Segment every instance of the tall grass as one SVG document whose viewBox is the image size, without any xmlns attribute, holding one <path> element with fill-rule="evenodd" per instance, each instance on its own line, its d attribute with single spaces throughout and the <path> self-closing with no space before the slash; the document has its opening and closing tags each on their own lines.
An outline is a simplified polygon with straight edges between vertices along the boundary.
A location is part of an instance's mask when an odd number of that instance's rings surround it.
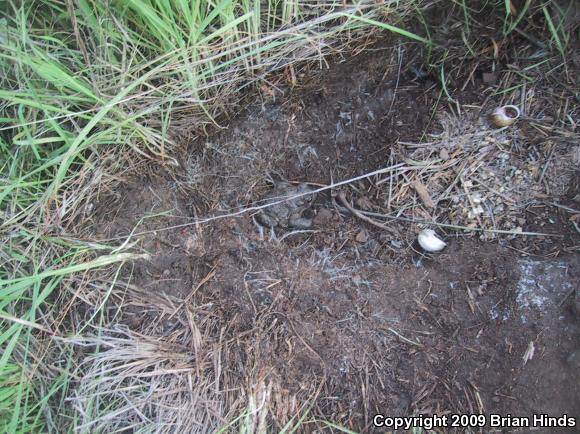
<svg viewBox="0 0 580 434">
<path fill-rule="evenodd" d="M 314 58 L 337 49 L 376 25 L 415 39 L 421 38 L 392 25 L 419 3 L 407 6 L 397 1 L 362 1 L 346 8 L 342 1 L 331 1 L 315 8 L 307 1 L 261 0 L 137 0 L 102 2 L 62 0 L 43 0 L 26 2 L 9 1 L 0 21 L 0 232 L 0 431 L 5 432 L 60 432 L 74 428 L 80 422 L 66 403 L 71 385 L 76 381 L 74 351 L 62 339 L 81 330 L 98 317 L 102 323 L 104 299 L 90 306 L 92 298 L 86 296 L 86 273 L 95 268 L 117 266 L 137 255 L 82 240 L 79 228 L 90 217 L 94 193 L 113 179 L 107 175 L 123 170 L 136 159 L 155 158 L 162 164 L 178 165 L 172 154 L 175 144 L 168 133 L 171 127 L 185 123 L 198 132 L 215 123 L 226 105 L 237 102 L 239 90 L 290 64 Z M 68 310 L 79 298 L 89 313 L 82 317 Z"/>
</svg>

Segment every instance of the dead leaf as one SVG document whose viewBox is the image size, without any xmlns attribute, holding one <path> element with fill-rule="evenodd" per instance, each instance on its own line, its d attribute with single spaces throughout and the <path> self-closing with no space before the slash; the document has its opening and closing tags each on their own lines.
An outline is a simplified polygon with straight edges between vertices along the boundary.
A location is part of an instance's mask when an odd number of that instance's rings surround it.
<svg viewBox="0 0 580 434">
<path fill-rule="evenodd" d="M 368 232 L 364 229 L 363 229 L 356 235 L 355 240 L 360 243 L 365 243 L 367 240 L 368 242 Z"/>
<path fill-rule="evenodd" d="M 412 184 L 413 187 L 417 193 L 417 194 L 425 206 L 429 208 L 435 208 L 436 204 L 435 203 L 429 194 L 426 187 L 422 182 L 418 180 L 414 180 Z"/>
</svg>

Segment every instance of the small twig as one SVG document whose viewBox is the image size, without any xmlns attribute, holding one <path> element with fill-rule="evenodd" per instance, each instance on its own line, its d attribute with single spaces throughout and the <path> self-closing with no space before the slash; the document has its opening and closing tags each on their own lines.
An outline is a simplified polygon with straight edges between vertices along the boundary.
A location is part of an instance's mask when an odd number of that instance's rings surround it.
<svg viewBox="0 0 580 434">
<path fill-rule="evenodd" d="M 544 202 L 548 205 L 554 206 L 558 208 L 560 208 L 572 213 L 580 213 L 580 210 L 577 210 L 564 205 L 553 202 Z"/>
<path fill-rule="evenodd" d="M 293 321 L 285 314 L 278 311 L 269 313 L 272 315 L 279 315 L 285 318 L 292 331 L 308 350 L 314 354 L 321 361 L 323 366 L 326 368 L 327 365 L 326 362 L 319 353 L 312 348 L 312 347 L 303 336 L 299 334 L 294 326 Z"/>
<path fill-rule="evenodd" d="M 181 308 L 187 304 L 200 288 L 212 278 L 216 273 L 216 266 L 213 267 L 210 271 L 197 285 L 184 299 L 182 302 L 169 317 L 168 319 L 173 318 Z"/>
<path fill-rule="evenodd" d="M 471 180 L 476 182 L 480 185 L 485 188 L 489 191 L 499 196 L 506 201 L 512 203 L 510 204 L 515 204 L 516 202 L 514 199 L 509 197 L 503 193 L 500 192 L 490 187 L 485 183 L 480 180 L 480 179 L 475 177 L 471 177 Z"/>
<path fill-rule="evenodd" d="M 11 322 L 17 323 L 24 326 L 40 330 L 51 335 L 55 335 L 55 333 L 47 328 L 40 325 L 36 323 L 32 322 L 19 318 L 13 316 L 8 314 L 4 314 L 0 313 L 0 319 Z"/>
<path fill-rule="evenodd" d="M 251 303 L 254 311 L 254 316 L 257 316 L 258 312 L 257 308 L 250 293 L 249 289 L 248 284 L 245 278 L 247 276 L 247 272 L 244 277 L 244 287 L 249 300 L 250 300 Z"/>
<path fill-rule="evenodd" d="M 375 226 L 387 231 L 393 235 L 398 236 L 398 233 L 393 229 L 364 215 L 358 210 L 352 207 L 349 203 L 345 196 L 343 191 L 340 191 L 337 196 L 341 203 L 354 215 L 364 221 Z"/>
<path fill-rule="evenodd" d="M 491 129 L 487 129 L 480 131 L 472 133 L 459 134 L 448 138 L 447 137 L 446 141 L 440 142 L 433 141 L 433 142 L 416 143 L 404 141 L 398 141 L 398 143 L 404 145 L 408 148 L 441 147 L 447 147 L 449 143 L 454 141 L 455 139 L 460 138 L 464 140 L 469 138 L 473 139 L 478 137 L 485 136 L 487 137 L 497 135 L 505 130 L 509 127 L 501 127 L 503 128 Z"/>
<path fill-rule="evenodd" d="M 468 201 L 472 209 L 472 211 L 476 218 L 480 226 L 483 226 L 483 223 L 480 216 L 478 216 L 480 215 L 475 213 L 477 208 L 474 202 L 466 183 L 465 182 L 462 176 L 461 178 L 460 176 L 461 184 L 466 195 Z"/>
<path fill-rule="evenodd" d="M 422 344 L 411 340 L 403 336 L 392 328 L 387 328 L 387 330 L 391 332 L 405 342 L 419 347 L 423 347 L 423 345 Z"/>
<path fill-rule="evenodd" d="M 308 233 L 316 233 L 320 231 L 314 230 L 296 230 L 294 231 L 285 233 L 282 237 L 278 238 L 277 241 L 280 242 L 284 240 L 286 238 L 292 235 Z"/>
<path fill-rule="evenodd" d="M 566 301 L 576 290 L 576 288 L 574 287 L 569 290 L 558 304 L 558 307 L 561 307 Z"/>
<path fill-rule="evenodd" d="M 540 177 L 538 183 L 541 184 L 544 178 L 546 172 L 553 156 L 556 145 L 553 143 L 549 154 L 545 164 L 544 166 Z"/>
<path fill-rule="evenodd" d="M 495 233 L 518 236 L 541 236 L 561 238 L 565 236 L 561 234 L 556 234 L 532 232 L 520 232 L 505 230 L 497 230 L 457 225 L 448 224 L 419 219 L 386 214 L 364 211 L 358 211 L 365 215 L 383 218 L 387 219 L 398 220 L 413 223 L 431 225 L 452 229 L 479 232 Z"/>
<path fill-rule="evenodd" d="M 384 118 L 388 117 L 391 112 L 395 102 L 401 74 L 401 67 L 403 59 L 403 56 L 401 50 L 401 46 L 400 43 L 397 49 L 399 59 L 399 63 L 398 68 L 397 77 L 390 106 Z"/>
<path fill-rule="evenodd" d="M 479 392 L 479 389 L 472 381 L 468 380 L 469 385 L 470 384 L 474 391 L 478 407 L 479 413 L 482 414 L 484 413 L 484 407 L 483 402 L 481 398 L 481 396 Z"/>
<path fill-rule="evenodd" d="M 391 172 L 404 166 L 404 163 L 400 163 L 386 167 L 351 178 L 328 185 L 311 191 L 305 192 L 291 196 L 284 197 L 279 200 L 270 202 L 262 205 L 244 208 L 234 212 L 202 218 L 196 218 L 189 222 L 181 224 L 163 227 L 152 230 L 143 231 L 131 234 L 131 236 L 138 236 L 186 227 L 203 224 L 222 219 L 240 216 L 249 212 L 261 210 L 285 202 L 301 197 L 314 194 L 333 189 L 340 186 L 350 184 L 356 181 L 372 177 L 372 176 L 384 173 Z M 95 242 L 113 241 L 127 238 L 125 236 L 118 236 Z"/>
<path fill-rule="evenodd" d="M 572 223 L 576 231 L 580 234 L 580 228 L 577 223 L 573 220 L 571 220 Z"/>
</svg>

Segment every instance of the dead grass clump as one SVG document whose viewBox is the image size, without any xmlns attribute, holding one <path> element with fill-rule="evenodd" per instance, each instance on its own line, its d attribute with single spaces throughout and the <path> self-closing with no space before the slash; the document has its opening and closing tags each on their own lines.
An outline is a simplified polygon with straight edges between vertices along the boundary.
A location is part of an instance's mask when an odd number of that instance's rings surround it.
<svg viewBox="0 0 580 434">
<path fill-rule="evenodd" d="M 133 333 L 120 327 L 115 330 L 101 329 L 99 336 L 68 339 L 67 343 L 95 352 L 82 360 L 78 370 L 82 375 L 73 395 L 68 398 L 79 418 L 75 431 L 88 433 L 146 429 L 158 432 L 173 432 L 177 429 L 187 432 L 213 432 L 228 419 L 226 412 L 227 395 L 221 391 L 220 383 L 219 348 L 203 348 L 203 358 L 197 358 L 191 349 L 178 344 L 173 340 L 156 338 Z"/>
<path fill-rule="evenodd" d="M 525 221 L 521 218 L 524 208 L 531 204 L 564 194 L 577 166 L 572 160 L 573 144 L 569 141 L 569 134 L 558 135 L 544 142 L 530 145 L 529 131 L 517 128 L 495 129 L 489 125 L 484 112 L 465 112 L 460 115 L 443 115 L 438 119 L 443 132 L 428 136 L 427 142 L 419 143 L 401 142 L 399 159 L 407 164 L 396 171 L 396 182 L 390 182 L 393 174 L 376 182 L 388 195 L 388 205 L 399 212 L 394 215 L 427 222 L 443 223 L 445 227 L 460 229 L 477 229 L 485 240 L 501 234 L 520 234 Z"/>
</svg>

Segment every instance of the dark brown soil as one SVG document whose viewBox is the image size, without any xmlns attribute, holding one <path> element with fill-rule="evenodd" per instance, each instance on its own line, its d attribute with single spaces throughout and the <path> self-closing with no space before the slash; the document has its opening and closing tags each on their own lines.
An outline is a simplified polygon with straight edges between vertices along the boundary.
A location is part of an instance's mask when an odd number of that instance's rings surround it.
<svg viewBox="0 0 580 434">
<path fill-rule="evenodd" d="M 552 233 L 562 237 L 504 237 L 486 243 L 468 233 L 447 231 L 449 245 L 442 253 L 430 256 L 419 253 L 415 241 L 417 225 L 392 223 L 399 237 L 370 225 L 337 208 L 328 192 L 319 195 L 311 214 L 315 215 L 314 231 L 287 235 L 279 229 L 277 239 L 261 238 L 249 212 L 192 226 L 190 221 L 239 211 L 257 202 L 269 188 L 268 177 L 323 184 L 360 175 L 391 164 L 398 141 L 420 141 L 424 132 L 438 130 L 431 114 L 441 91 L 434 78 L 420 75 L 422 54 L 416 47 L 401 45 L 399 51 L 379 48 L 350 59 L 337 59 L 329 69 L 303 79 L 301 89 L 291 89 L 287 83 L 262 88 L 262 98 L 211 139 L 189 144 L 178 172 L 145 175 L 129 180 L 116 197 L 105 198 L 97 207 L 94 230 L 100 240 L 126 236 L 142 220 L 132 239 L 152 257 L 128 269 L 133 284 L 155 294 L 186 301 L 186 308 L 202 323 L 212 322 L 206 337 L 229 344 L 228 359 L 222 363 L 241 384 L 259 378 L 275 383 L 277 405 L 272 404 L 271 425 L 279 428 L 290 415 L 280 402 L 295 396 L 304 400 L 319 392 L 309 419 L 328 420 L 360 432 L 373 432 L 373 414 L 397 415 L 475 413 L 527 416 L 540 413 L 580 417 L 580 367 L 570 356 L 580 348 L 580 315 L 577 309 L 580 277 L 579 237 L 565 208 L 536 203 L 523 212 L 524 230 Z M 151 323 L 160 324 L 167 336 L 188 322 L 183 310 L 171 319 L 143 306 L 127 306 L 122 321 L 134 330 L 146 330 Z M 349 193 L 363 205 L 384 206 L 371 180 L 355 183 Z M 481 71 L 463 92 L 458 91 L 461 104 L 481 104 Z M 569 197 L 553 197 L 551 201 L 577 210 L 580 205 Z M 323 429 L 323 423 L 309 422 L 302 430 Z M 577 427 L 557 431 L 549 428 L 533 432 L 578 432 Z M 511 428 L 485 432 L 530 432 Z"/>
</svg>

